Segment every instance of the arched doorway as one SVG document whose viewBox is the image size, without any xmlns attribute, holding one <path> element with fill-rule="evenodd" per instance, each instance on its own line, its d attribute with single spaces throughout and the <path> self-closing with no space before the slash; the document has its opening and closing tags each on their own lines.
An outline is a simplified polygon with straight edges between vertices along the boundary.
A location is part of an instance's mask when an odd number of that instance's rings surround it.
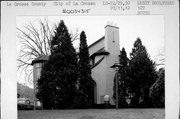
<svg viewBox="0 0 180 119">
<path fill-rule="evenodd" d="M 92 95 L 91 95 L 93 100 L 92 101 L 93 104 L 97 104 L 97 87 L 96 83 L 92 78 L 92 85 L 93 83 L 92 91 Z"/>
</svg>

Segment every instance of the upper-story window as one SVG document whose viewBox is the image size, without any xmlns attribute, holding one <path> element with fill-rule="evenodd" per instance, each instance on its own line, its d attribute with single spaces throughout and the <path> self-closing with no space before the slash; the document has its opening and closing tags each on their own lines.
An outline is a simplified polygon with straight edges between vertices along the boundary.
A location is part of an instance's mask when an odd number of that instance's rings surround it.
<svg viewBox="0 0 180 119">
<path fill-rule="evenodd" d="M 90 64 L 92 67 L 95 63 L 95 58 L 91 59 L 90 60 Z"/>
</svg>

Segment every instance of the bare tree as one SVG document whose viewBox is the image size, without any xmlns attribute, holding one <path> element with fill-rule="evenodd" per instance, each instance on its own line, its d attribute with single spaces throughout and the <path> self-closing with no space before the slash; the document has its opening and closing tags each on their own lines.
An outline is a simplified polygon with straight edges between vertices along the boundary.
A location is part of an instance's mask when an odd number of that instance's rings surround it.
<svg viewBox="0 0 180 119">
<path fill-rule="evenodd" d="M 18 46 L 19 47 L 20 47 L 18 54 L 17 63 L 18 71 L 20 72 L 20 76 L 23 72 L 25 77 L 23 77 L 24 79 L 30 83 L 32 83 L 32 66 L 30 66 L 32 61 L 37 58 L 41 56 L 47 55 L 48 57 L 51 53 L 51 47 L 50 42 L 51 44 L 52 37 L 54 34 L 54 29 L 58 26 L 54 24 L 54 26 L 50 26 L 47 19 L 44 19 L 43 22 L 40 18 L 38 25 L 34 25 L 34 24 L 30 22 L 27 24 L 22 28 L 17 28 Z M 71 33 L 72 42 L 78 39 L 79 39 L 79 32 L 77 28 L 74 34 L 72 30 Z"/>
<path fill-rule="evenodd" d="M 78 28 L 74 31 L 76 32 L 71 31 L 70 35 L 71 33 L 71 38 L 72 40 L 70 41 L 74 42 L 75 40 L 79 40 L 80 38 L 79 39 L 80 33 Z"/>
<path fill-rule="evenodd" d="M 39 21 L 39 25 L 38 27 L 34 25 L 30 22 L 23 27 L 23 29 L 17 28 L 17 36 L 19 41 L 18 43 L 18 47 L 20 47 L 17 60 L 18 67 L 18 71 L 19 69 L 21 73 L 23 72 L 25 73 L 25 77 L 24 78 L 29 81 L 30 81 L 32 72 L 32 67 L 30 67 L 31 63 L 35 58 L 45 55 L 50 55 L 50 44 L 53 33 L 53 28 L 50 28 L 50 27 L 47 20 L 45 19 L 44 21 L 40 20 Z"/>
</svg>

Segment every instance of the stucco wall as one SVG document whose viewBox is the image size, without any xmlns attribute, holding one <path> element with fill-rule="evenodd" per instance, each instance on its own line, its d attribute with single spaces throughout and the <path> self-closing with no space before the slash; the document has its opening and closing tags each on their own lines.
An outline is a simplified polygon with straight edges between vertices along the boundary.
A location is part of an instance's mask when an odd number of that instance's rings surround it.
<svg viewBox="0 0 180 119">
<path fill-rule="evenodd" d="M 105 103 L 104 102 L 102 97 L 105 95 L 109 95 L 110 97 L 110 103 L 113 104 L 114 104 L 113 93 L 114 79 L 115 73 L 114 69 L 110 68 L 114 63 L 118 63 L 119 61 L 120 48 L 119 45 L 119 29 L 120 28 L 108 25 L 105 28 L 105 37 L 102 41 L 98 42 L 91 47 L 89 49 L 90 55 L 97 51 L 103 47 L 105 47 L 105 50 L 111 54 L 107 55 L 95 56 L 95 62 L 96 62 L 103 57 L 104 57 L 103 61 L 95 67 L 92 70 L 92 78 L 95 80 L 97 88 L 97 104 Z"/>
<path fill-rule="evenodd" d="M 96 100 L 97 104 L 99 104 L 103 103 L 100 98 L 100 96 L 104 96 L 106 93 L 106 77 L 105 72 L 106 74 L 106 67 L 105 69 L 106 65 L 106 61 L 104 59 L 99 65 L 93 68 L 92 73 L 92 77 L 95 82 L 96 82 L 97 90 L 96 95 L 97 93 L 96 97 L 97 101 Z"/>
<path fill-rule="evenodd" d="M 106 26 L 105 29 L 105 48 L 110 54 L 106 56 L 106 67 L 107 65 L 106 70 L 106 95 L 107 93 L 110 97 L 110 103 L 113 104 L 114 104 L 113 93 L 114 79 L 115 73 L 114 69 L 110 68 L 114 63 L 118 63 L 119 61 L 120 48 L 119 45 L 119 29 L 118 27 L 110 26 Z"/>
<path fill-rule="evenodd" d="M 37 81 L 40 77 L 42 68 L 42 63 L 35 63 L 33 66 L 33 76 L 34 88 L 35 86 L 37 90 Z"/>
</svg>

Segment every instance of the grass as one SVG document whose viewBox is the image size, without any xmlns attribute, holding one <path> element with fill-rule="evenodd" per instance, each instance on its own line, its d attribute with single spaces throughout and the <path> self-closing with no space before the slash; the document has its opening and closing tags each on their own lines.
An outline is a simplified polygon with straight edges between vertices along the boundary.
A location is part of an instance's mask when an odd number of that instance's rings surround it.
<svg viewBox="0 0 180 119">
<path fill-rule="evenodd" d="M 88 109 L 80 110 L 76 109 L 78 110 L 39 110 L 33 111 L 35 110 L 25 111 L 27 110 L 22 111 L 18 111 L 18 119 L 164 119 L 165 117 L 165 110 L 163 109 L 117 109 L 119 110 L 111 109 Z"/>
</svg>

